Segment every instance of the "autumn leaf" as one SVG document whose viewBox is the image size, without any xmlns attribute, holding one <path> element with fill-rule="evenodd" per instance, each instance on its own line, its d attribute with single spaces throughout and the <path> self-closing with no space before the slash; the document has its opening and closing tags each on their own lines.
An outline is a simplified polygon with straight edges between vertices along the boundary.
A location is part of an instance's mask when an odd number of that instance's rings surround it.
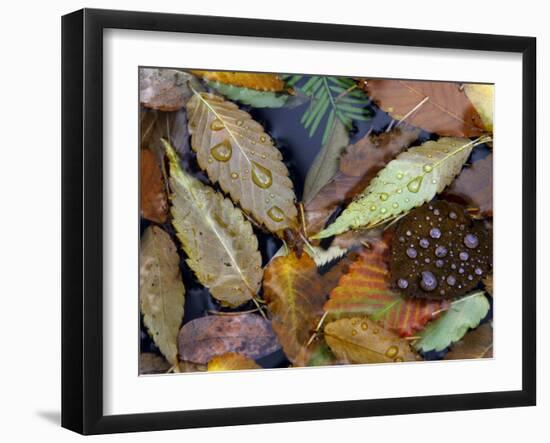
<svg viewBox="0 0 550 443">
<path fill-rule="evenodd" d="M 447 360 L 468 359 L 493 358 L 493 329 L 490 323 L 486 323 L 467 333 L 466 333 L 462 340 L 453 344 L 451 349 L 443 359 Z"/>
<path fill-rule="evenodd" d="M 177 348 L 176 344 L 179 328 L 183 318 L 184 308 L 184 297 L 185 289 L 182 282 L 179 266 L 179 258 L 176 248 L 169 235 L 158 226 L 149 226 L 141 238 L 140 253 L 140 305 L 143 316 L 143 321 L 155 343 L 171 365 L 177 363 Z"/>
<path fill-rule="evenodd" d="M 168 203 L 166 193 L 166 189 L 161 170 L 158 164 L 154 153 L 147 149 L 140 149 L 140 209 L 142 217 L 161 224 L 166 222 L 168 214 Z"/>
<path fill-rule="evenodd" d="M 369 229 L 393 219 L 430 200 L 452 182 L 455 177 L 459 172 L 474 147 L 488 140 L 488 138 L 483 138 L 472 141 L 468 139 L 446 138 L 441 138 L 437 141 L 429 141 L 419 146 L 412 147 L 387 164 L 371 182 L 367 188 L 352 202 L 332 224 L 311 238 L 315 239 L 324 238 L 358 228 Z"/>
<path fill-rule="evenodd" d="M 180 330 L 178 340 L 180 358 L 186 361 L 203 364 L 207 363 L 216 356 L 232 352 L 236 352 L 248 358 L 255 360 L 268 355 L 278 350 L 280 346 L 269 322 L 259 315 L 253 314 L 240 314 L 238 315 L 216 315 L 198 318 L 186 323 Z"/>
<path fill-rule="evenodd" d="M 239 203 L 243 210 L 252 215 L 259 223 L 264 225 L 272 232 L 281 235 L 283 230 L 297 226 L 297 211 L 294 203 L 295 199 L 292 183 L 288 176 L 288 171 L 282 160 L 281 152 L 273 146 L 273 142 L 260 124 L 254 121 L 248 113 L 241 110 L 234 104 L 216 95 L 196 92 L 187 105 L 192 147 L 196 152 L 199 166 L 206 171 L 211 181 L 219 184 L 223 191 L 229 194 L 235 203 Z"/>
<path fill-rule="evenodd" d="M 285 82 L 276 74 L 240 72 L 220 71 L 190 70 L 191 73 L 208 81 L 215 82 L 262 91 L 280 92 L 286 90 Z"/>
<path fill-rule="evenodd" d="M 472 208 L 471 214 L 483 217 L 493 217 L 493 155 L 489 154 L 488 156 L 480 160 L 476 161 L 469 167 L 464 168 L 453 183 L 446 189 L 442 197 L 449 200 L 464 204 Z"/>
<path fill-rule="evenodd" d="M 374 322 L 365 317 L 355 317 L 342 319 L 328 323 L 324 329 L 325 340 L 334 354 L 340 359 L 356 364 L 414 361 L 419 359 L 417 355 L 410 347 L 408 342 L 390 331 L 383 328 Z"/>
<path fill-rule="evenodd" d="M 464 91 L 479 114 L 486 130 L 492 133 L 493 129 L 493 124 L 494 92 L 494 85 L 478 84 L 464 84 Z"/>
<path fill-rule="evenodd" d="M 442 314 L 438 319 L 428 324 L 426 328 L 420 333 L 420 338 L 415 344 L 415 348 L 420 351 L 426 352 L 434 350 L 439 351 L 443 350 L 453 343 L 459 341 L 470 328 L 476 328 L 489 311 L 489 302 L 482 291 L 477 291 L 452 303 L 447 311 Z"/>
<path fill-rule="evenodd" d="M 140 103 L 147 108 L 155 109 L 163 111 L 176 111 L 182 108 L 190 97 L 191 93 L 188 83 L 192 80 L 192 76 L 187 73 L 178 70 L 170 69 L 142 68 L 139 71 L 139 93 Z"/>
<path fill-rule="evenodd" d="M 214 298 L 226 305 L 234 307 L 254 298 L 260 286 L 262 277 L 261 256 L 258 250 L 258 243 L 251 226 L 238 208 L 234 207 L 231 201 L 210 187 L 203 184 L 182 169 L 177 155 L 169 143 L 164 142 L 170 165 L 171 206 L 172 221 L 183 249 L 188 257 L 186 261 L 201 283 L 208 288 Z"/>
<path fill-rule="evenodd" d="M 390 247 L 382 240 L 372 244 L 370 249 L 364 249 L 349 267 L 349 271 L 342 275 L 337 286 L 331 291 L 329 300 L 325 303 L 324 308 L 329 314 L 329 318 L 356 317 L 368 316 L 372 320 L 377 321 L 384 328 L 393 330 L 402 336 L 412 336 L 436 316 L 437 312 L 449 305 L 445 302 L 428 302 L 424 300 L 405 298 L 391 288 L 388 264 Z"/>
<path fill-rule="evenodd" d="M 491 275 L 487 275 L 483 280 L 484 285 L 487 292 L 492 296 L 493 296 L 493 274 L 489 274 Z"/>
<path fill-rule="evenodd" d="M 306 254 L 302 254 L 299 259 L 294 251 L 288 255 L 279 257 L 271 261 L 265 270 L 263 286 L 265 299 L 272 317 L 272 324 L 286 355 L 290 361 L 295 361 L 303 348 L 309 340 L 316 325 L 323 313 L 322 308 L 323 304 L 326 299 L 326 293 L 324 289 L 314 261 Z"/>
<path fill-rule="evenodd" d="M 240 87 L 234 86 L 229 84 L 225 84 L 217 82 L 207 82 L 208 86 L 224 96 L 228 99 L 234 101 L 257 108 L 279 108 L 286 105 L 290 96 L 286 93 L 264 91 Z"/>
<path fill-rule="evenodd" d="M 293 365 L 295 367 L 333 366 L 345 364 L 348 362 L 337 359 L 322 336 L 316 336 L 312 343 L 308 346 L 302 348 Z"/>
<path fill-rule="evenodd" d="M 139 358 L 139 375 L 156 374 L 160 374 L 167 373 L 172 366 L 163 357 L 153 353 L 140 353 Z"/>
<path fill-rule="evenodd" d="M 341 155 L 349 142 L 349 131 L 342 122 L 336 120 L 333 125 L 330 135 L 326 144 L 322 145 L 307 173 L 304 184 L 304 189 L 302 199 L 305 203 L 309 201 L 318 194 L 319 190 L 322 189 L 338 170 Z"/>
<path fill-rule="evenodd" d="M 224 354 L 216 356 L 208 362 L 208 371 L 211 372 L 223 371 L 238 370 L 261 369 L 261 367 L 253 360 L 240 354 L 233 352 L 229 352 Z"/>
<path fill-rule="evenodd" d="M 386 164 L 418 138 L 419 130 L 410 130 L 397 128 L 388 133 L 383 133 L 379 135 L 368 134 L 354 144 L 348 146 L 341 158 L 335 173 L 329 181 L 317 192 L 312 194 L 313 198 L 309 200 L 304 199 L 305 203 L 305 212 L 308 234 L 314 234 L 323 229 L 328 219 L 338 206 L 352 200 L 355 195 L 362 191 Z"/>
<path fill-rule="evenodd" d="M 483 121 L 473 105 L 466 95 L 460 83 L 399 80 L 369 80 L 360 82 L 368 96 L 383 110 L 388 113 L 396 120 L 405 120 L 410 124 L 442 136 L 461 137 L 474 137 L 479 136 L 485 132 Z"/>
</svg>

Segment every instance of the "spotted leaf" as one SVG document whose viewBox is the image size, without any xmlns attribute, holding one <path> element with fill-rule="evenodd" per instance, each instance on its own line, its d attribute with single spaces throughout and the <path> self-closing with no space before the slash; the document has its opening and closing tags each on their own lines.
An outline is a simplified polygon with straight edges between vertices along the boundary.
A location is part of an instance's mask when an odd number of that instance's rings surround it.
<svg viewBox="0 0 550 443">
<path fill-rule="evenodd" d="M 212 295 L 225 305 L 237 306 L 255 297 L 262 279 L 261 256 L 258 250 L 258 243 L 249 221 L 245 219 L 241 211 L 233 205 L 231 201 L 210 187 L 203 184 L 182 169 L 177 155 L 169 143 L 164 142 L 170 166 L 171 207 L 172 221 L 183 249 L 187 255 L 186 262 L 203 285 L 208 288 Z"/>
<path fill-rule="evenodd" d="M 241 110 L 234 104 L 217 95 L 196 92 L 187 105 L 192 148 L 196 151 L 199 166 L 206 171 L 211 181 L 219 184 L 226 193 L 248 213 L 272 232 L 280 234 L 286 229 L 295 227 L 297 215 L 293 186 L 279 150 L 274 147 L 272 139 L 265 133 L 263 127 L 251 118 L 250 114 Z"/>
<path fill-rule="evenodd" d="M 437 141 L 429 141 L 419 146 L 412 147 L 387 164 L 362 192 L 342 213 L 332 224 L 312 238 L 325 238 L 345 232 L 351 229 L 363 228 L 368 229 L 391 220 L 430 200 L 452 182 L 469 156 L 473 147 L 489 139 L 483 138 L 473 141 L 468 139 L 446 138 L 441 138 Z"/>
</svg>

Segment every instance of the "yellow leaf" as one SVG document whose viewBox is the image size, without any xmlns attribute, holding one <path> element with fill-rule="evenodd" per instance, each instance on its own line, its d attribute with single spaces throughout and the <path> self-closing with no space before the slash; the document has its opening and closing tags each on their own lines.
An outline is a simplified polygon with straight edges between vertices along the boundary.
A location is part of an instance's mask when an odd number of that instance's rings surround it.
<svg viewBox="0 0 550 443">
<path fill-rule="evenodd" d="M 414 361 L 419 359 L 417 354 L 411 349 L 408 342 L 392 332 L 381 327 L 374 322 L 365 317 L 361 318 L 356 317 L 342 319 L 327 324 L 324 329 L 325 340 L 334 354 L 340 359 L 359 364 L 366 363 L 378 363 L 391 362 Z"/>
<path fill-rule="evenodd" d="M 179 158 L 169 143 L 163 141 L 170 162 L 171 212 L 173 217 L 172 222 L 182 246 L 188 257 L 186 261 L 201 283 L 208 288 L 213 296 L 224 304 L 235 307 L 253 298 L 259 289 L 262 277 L 261 256 L 258 250 L 258 243 L 251 226 L 238 208 L 234 207 L 230 200 L 182 170 L 179 162 Z"/>
<path fill-rule="evenodd" d="M 262 369 L 259 365 L 255 363 L 255 361 L 247 357 L 237 353 L 230 352 L 215 357 L 208 362 L 208 372 L 217 371 L 241 370 L 254 369 Z"/>
<path fill-rule="evenodd" d="M 256 90 L 278 92 L 283 91 L 286 89 L 284 81 L 279 76 L 274 74 L 256 73 L 217 71 L 191 70 L 191 73 L 204 79 L 210 81 L 216 81 L 224 84 L 228 84 L 239 87 L 243 87 Z"/>
<path fill-rule="evenodd" d="M 474 84 L 466 84 L 464 87 L 464 91 L 474 106 L 481 118 L 486 130 L 493 131 L 493 119 L 494 97 L 494 85 Z"/>
<path fill-rule="evenodd" d="M 288 171 L 282 160 L 282 156 L 260 124 L 253 120 L 249 114 L 239 109 L 237 105 L 213 94 L 195 92 L 193 97 L 187 105 L 192 148 L 196 152 L 199 166 L 206 171 L 211 181 L 220 184 L 222 190 L 230 195 L 233 201 L 271 231 L 280 235 L 286 229 L 297 225 L 297 213 L 292 181 L 288 178 Z"/>
</svg>

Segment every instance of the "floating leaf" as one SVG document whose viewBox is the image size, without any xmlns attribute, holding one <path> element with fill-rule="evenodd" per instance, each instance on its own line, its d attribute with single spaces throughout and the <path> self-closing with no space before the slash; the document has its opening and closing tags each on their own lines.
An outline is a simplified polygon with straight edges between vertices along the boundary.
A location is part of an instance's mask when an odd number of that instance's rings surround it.
<svg viewBox="0 0 550 443">
<path fill-rule="evenodd" d="M 490 323 L 485 323 L 474 330 L 467 333 L 462 340 L 453 344 L 451 349 L 444 358 L 445 360 L 468 359 L 491 358 L 493 357 L 493 329 Z"/>
<path fill-rule="evenodd" d="M 328 323 L 324 329 L 325 340 L 334 354 L 340 359 L 357 364 L 414 361 L 419 359 L 417 355 L 410 347 L 408 342 L 390 331 L 382 328 L 376 323 L 366 318 L 353 317 L 342 319 Z"/>
<path fill-rule="evenodd" d="M 140 253 L 140 305 L 144 323 L 156 344 L 171 365 L 177 363 L 177 337 L 184 311 L 184 297 L 185 289 L 182 282 L 179 266 L 179 258 L 176 248 L 169 235 L 158 226 L 149 226 L 141 238 Z"/>
<path fill-rule="evenodd" d="M 225 84 L 217 82 L 207 82 L 208 86 L 214 89 L 228 99 L 234 101 L 257 108 L 279 108 L 287 104 L 289 95 L 285 93 L 273 92 L 268 92 L 234 86 L 229 84 Z"/>
<path fill-rule="evenodd" d="M 166 222 L 168 214 L 168 203 L 166 193 L 166 188 L 161 171 L 154 153 L 147 149 L 140 149 L 140 209 L 142 217 L 161 224 Z"/>
<path fill-rule="evenodd" d="M 204 79 L 211 82 L 217 82 L 234 86 L 263 91 L 267 91 L 278 92 L 286 90 L 285 82 L 276 74 L 220 71 L 190 70 L 191 73 Z"/>
<path fill-rule="evenodd" d="M 188 84 L 193 77 L 187 73 L 172 69 L 140 68 L 139 73 L 139 91 L 140 103 L 147 108 L 155 109 L 163 111 L 177 111 L 183 107 L 192 94 Z"/>
<path fill-rule="evenodd" d="M 156 374 L 160 374 L 167 373 L 171 367 L 171 366 L 163 357 L 153 353 L 140 353 L 139 358 L 139 375 Z"/>
<path fill-rule="evenodd" d="M 466 95 L 460 83 L 398 80 L 369 80 L 361 83 L 368 96 L 382 109 L 397 120 L 405 120 L 410 124 L 438 134 L 442 136 L 463 137 L 476 137 L 485 132 L 484 126 L 480 116 Z"/>
<path fill-rule="evenodd" d="M 354 121 L 368 121 L 371 117 L 370 101 L 358 87 L 356 82 L 352 78 L 325 76 L 310 76 L 302 86 L 298 88 L 300 92 L 311 98 L 311 104 L 302 116 L 301 121 L 308 133 L 309 137 L 313 137 L 323 121 L 324 127 L 321 145 L 327 144 L 335 120 L 339 120 L 348 130 L 352 129 Z M 291 87 L 304 80 L 302 76 L 296 75 L 286 77 Z"/>
<path fill-rule="evenodd" d="M 476 328 L 480 322 L 487 314 L 490 307 L 486 297 L 482 291 L 477 291 L 467 296 L 452 303 L 447 311 L 442 314 L 440 318 L 428 324 L 426 328 L 421 332 L 419 341 L 415 343 L 415 348 L 420 351 L 426 352 L 434 350 L 439 351 L 443 350 L 453 343 L 461 339 L 470 328 Z"/>
<path fill-rule="evenodd" d="M 213 357 L 230 352 L 237 352 L 248 358 L 255 360 L 268 355 L 278 350 L 280 346 L 269 322 L 257 314 L 242 314 L 238 315 L 216 315 L 198 318 L 186 323 L 179 332 L 178 342 L 180 358 L 190 362 L 205 364 L 209 362 Z"/>
<path fill-rule="evenodd" d="M 453 299 L 471 292 L 477 287 L 483 276 L 490 272 L 492 264 L 492 236 L 482 222 L 473 220 L 460 205 L 440 200 L 436 200 L 412 211 L 398 222 L 392 244 L 391 271 L 393 287 L 398 288 L 403 295 L 436 300 Z"/>
<path fill-rule="evenodd" d="M 429 141 L 419 146 L 412 147 L 392 161 L 371 181 L 369 186 L 342 213 L 331 225 L 312 238 L 324 238 L 345 232 L 350 229 L 363 228 L 367 229 L 388 221 L 430 200 L 452 182 L 461 169 L 468 157 L 473 147 L 488 139 L 480 139 L 473 141 L 468 139 L 442 138 L 437 141 Z"/>
<path fill-rule="evenodd" d="M 313 198 L 305 203 L 305 211 L 308 234 L 314 234 L 323 229 L 328 219 L 338 206 L 349 201 L 365 188 L 381 169 L 398 154 L 416 140 L 420 131 L 395 128 L 391 132 L 378 135 L 369 134 L 365 136 L 356 143 L 347 147 L 339 162 L 338 169 L 329 182 L 313 195 Z"/>
<path fill-rule="evenodd" d="M 216 356 L 208 362 L 208 371 L 210 372 L 223 371 L 238 370 L 261 369 L 261 367 L 253 360 L 247 357 L 237 353 L 233 352 L 229 352 L 224 354 Z"/>
<path fill-rule="evenodd" d="M 329 318 L 356 317 L 368 316 L 372 320 L 377 321 L 384 328 L 393 330 L 402 336 L 412 336 L 418 331 L 422 330 L 426 324 L 434 318 L 437 312 L 447 307 L 448 303 L 432 302 L 404 298 L 390 287 L 390 274 L 388 268 L 389 253 L 390 249 L 385 242 L 381 241 L 372 244 L 371 249 L 364 249 L 349 267 L 349 271 L 341 277 L 338 284 L 330 294 L 330 298 L 325 304 L 324 308 L 329 314 Z"/>
<path fill-rule="evenodd" d="M 192 147 L 197 153 L 197 159 L 200 167 L 206 171 L 211 181 L 219 184 L 224 191 L 248 213 L 274 233 L 279 233 L 296 225 L 297 211 L 294 203 L 295 199 L 292 183 L 288 176 L 288 170 L 282 161 L 282 156 L 260 124 L 254 121 L 249 114 L 241 110 L 234 103 L 224 100 L 215 94 L 196 93 L 187 105 L 190 132 L 192 136 Z"/>
<path fill-rule="evenodd" d="M 322 307 L 326 297 L 326 292 L 323 288 L 315 263 L 307 254 L 303 254 L 299 257 L 293 252 L 286 256 L 279 257 L 271 261 L 265 270 L 263 286 L 265 299 L 272 316 L 272 324 L 286 355 L 290 361 L 295 361 L 303 348 L 307 343 L 320 318 L 323 314 Z"/>
<path fill-rule="evenodd" d="M 474 162 L 471 167 L 464 168 L 460 174 L 445 191 L 443 198 L 467 205 L 471 208 L 474 215 L 478 215 L 482 217 L 492 217 L 493 213 L 493 155 L 489 154 L 488 156 L 480 160 Z"/>
<path fill-rule="evenodd" d="M 244 217 L 241 211 L 233 206 L 232 202 L 181 169 L 178 156 L 168 143 L 164 142 L 170 165 L 170 184 L 172 191 L 170 198 L 172 203 L 171 211 L 173 218 L 172 222 L 182 246 L 188 257 L 186 261 L 201 283 L 208 288 L 212 295 L 224 304 L 231 306 L 237 306 L 255 297 L 260 286 L 262 277 L 261 256 L 258 250 L 258 243 L 250 224 Z"/>
<path fill-rule="evenodd" d="M 309 170 L 305 179 L 302 201 L 307 202 L 317 195 L 319 191 L 334 175 L 338 170 L 341 155 L 349 142 L 349 131 L 338 119 L 334 124 L 326 144 L 322 146 Z"/>
<path fill-rule="evenodd" d="M 492 132 L 493 130 L 493 123 L 494 91 L 494 85 L 474 84 L 464 84 L 464 91 L 481 117 L 486 130 Z"/>
</svg>

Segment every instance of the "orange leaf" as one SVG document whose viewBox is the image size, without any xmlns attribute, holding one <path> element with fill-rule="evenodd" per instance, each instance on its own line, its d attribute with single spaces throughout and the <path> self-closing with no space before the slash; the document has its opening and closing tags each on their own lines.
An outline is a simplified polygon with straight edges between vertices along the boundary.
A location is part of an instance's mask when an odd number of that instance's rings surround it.
<svg viewBox="0 0 550 443">
<path fill-rule="evenodd" d="M 388 266 L 389 248 L 383 240 L 372 244 L 372 249 L 362 251 L 357 260 L 349 267 L 349 272 L 341 277 L 338 286 L 331 291 L 330 298 L 324 307 L 332 318 L 338 318 L 367 315 L 373 320 L 377 321 L 385 328 L 393 330 L 403 336 L 412 336 L 416 332 L 422 330 L 427 322 L 433 319 L 437 311 L 443 309 L 447 306 L 447 302 L 435 302 L 413 299 L 406 299 L 390 288 L 390 283 Z"/>
<path fill-rule="evenodd" d="M 398 154 L 416 140 L 420 131 L 416 130 L 405 130 L 395 129 L 391 132 L 378 135 L 367 135 L 353 145 L 348 146 L 340 161 L 339 170 L 334 176 L 318 193 L 315 197 L 305 204 L 305 211 L 308 234 L 315 234 L 322 230 L 330 216 L 339 205 L 351 201 L 355 195 L 362 191 L 383 167 Z"/>
<path fill-rule="evenodd" d="M 284 81 L 274 74 L 257 73 L 235 72 L 192 70 L 191 73 L 204 79 L 210 81 L 219 82 L 224 84 L 228 84 L 239 87 L 243 87 L 256 90 L 277 92 L 286 90 Z"/>
<path fill-rule="evenodd" d="M 141 214 L 145 218 L 158 223 L 162 223 L 166 222 L 168 213 L 168 207 L 166 191 L 161 171 L 156 158 L 152 151 L 148 149 L 140 149 L 140 172 L 141 176 L 140 193 Z"/>
<path fill-rule="evenodd" d="M 407 123 L 444 136 L 463 137 L 474 137 L 485 133 L 484 125 L 480 116 L 461 87 L 460 83 L 448 82 L 413 81 L 393 80 L 368 80 L 361 82 L 362 87 L 370 98 L 381 108 L 397 120 L 405 119 Z"/>
<path fill-rule="evenodd" d="M 230 352 L 215 357 L 208 362 L 208 372 L 219 371 L 239 370 L 256 369 L 261 369 L 261 367 L 253 360 L 247 357 L 237 353 Z"/>
<path fill-rule="evenodd" d="M 323 312 L 323 304 L 327 297 L 314 261 L 304 252 L 299 259 L 294 251 L 288 255 L 274 258 L 264 272 L 264 297 L 268 304 L 268 308 L 272 315 L 272 326 L 279 339 L 285 353 L 289 360 L 294 362 L 310 338 Z"/>
</svg>

